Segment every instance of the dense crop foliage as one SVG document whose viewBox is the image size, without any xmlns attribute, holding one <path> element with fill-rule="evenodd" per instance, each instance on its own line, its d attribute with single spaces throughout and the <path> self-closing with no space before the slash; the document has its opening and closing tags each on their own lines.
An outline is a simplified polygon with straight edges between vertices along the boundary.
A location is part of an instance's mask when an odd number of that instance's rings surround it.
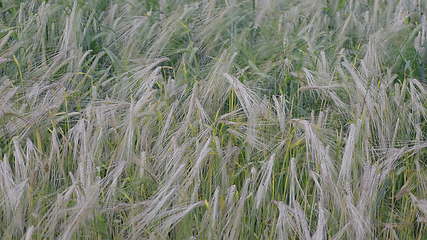
<svg viewBox="0 0 427 240">
<path fill-rule="evenodd" d="M 420 0 L 85 0 L 1 0 L 0 5 L 0 239 L 280 239 L 427 239 L 427 2 Z"/>
</svg>

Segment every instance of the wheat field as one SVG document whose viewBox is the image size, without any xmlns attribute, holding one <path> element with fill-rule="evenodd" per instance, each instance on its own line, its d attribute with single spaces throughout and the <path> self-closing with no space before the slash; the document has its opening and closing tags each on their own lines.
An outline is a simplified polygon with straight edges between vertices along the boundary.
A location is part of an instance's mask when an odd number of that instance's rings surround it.
<svg viewBox="0 0 427 240">
<path fill-rule="evenodd" d="M 427 2 L 422 0 L 59 0 L 1 0 L 0 5 L 0 239 L 46 240 L 109 239 L 213 239 L 299 239 L 303 240 L 376 239 L 427 239 Z"/>
</svg>

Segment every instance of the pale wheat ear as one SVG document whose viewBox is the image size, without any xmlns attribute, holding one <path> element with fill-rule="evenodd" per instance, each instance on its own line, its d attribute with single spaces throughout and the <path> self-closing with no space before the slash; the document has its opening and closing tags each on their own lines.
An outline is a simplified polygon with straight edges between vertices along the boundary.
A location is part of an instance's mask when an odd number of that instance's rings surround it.
<svg viewBox="0 0 427 240">
<path fill-rule="evenodd" d="M 261 170 L 261 178 L 258 189 L 256 193 L 255 200 L 255 207 L 258 208 L 260 207 L 266 196 L 265 196 L 268 190 L 270 184 L 273 167 L 275 158 L 275 154 L 273 153 L 268 161 L 265 162 L 264 165 Z"/>
</svg>

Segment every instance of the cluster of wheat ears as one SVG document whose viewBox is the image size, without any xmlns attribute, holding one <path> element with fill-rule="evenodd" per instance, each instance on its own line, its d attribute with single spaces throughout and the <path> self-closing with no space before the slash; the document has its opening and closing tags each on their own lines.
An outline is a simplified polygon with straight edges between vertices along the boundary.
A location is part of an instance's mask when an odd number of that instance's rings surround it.
<svg viewBox="0 0 427 240">
<path fill-rule="evenodd" d="M 33 240 L 122 239 L 338 239 L 427 239 L 427 2 L 421 0 L 86 0 L 1 0 L 0 5 L 0 238 Z"/>
</svg>

